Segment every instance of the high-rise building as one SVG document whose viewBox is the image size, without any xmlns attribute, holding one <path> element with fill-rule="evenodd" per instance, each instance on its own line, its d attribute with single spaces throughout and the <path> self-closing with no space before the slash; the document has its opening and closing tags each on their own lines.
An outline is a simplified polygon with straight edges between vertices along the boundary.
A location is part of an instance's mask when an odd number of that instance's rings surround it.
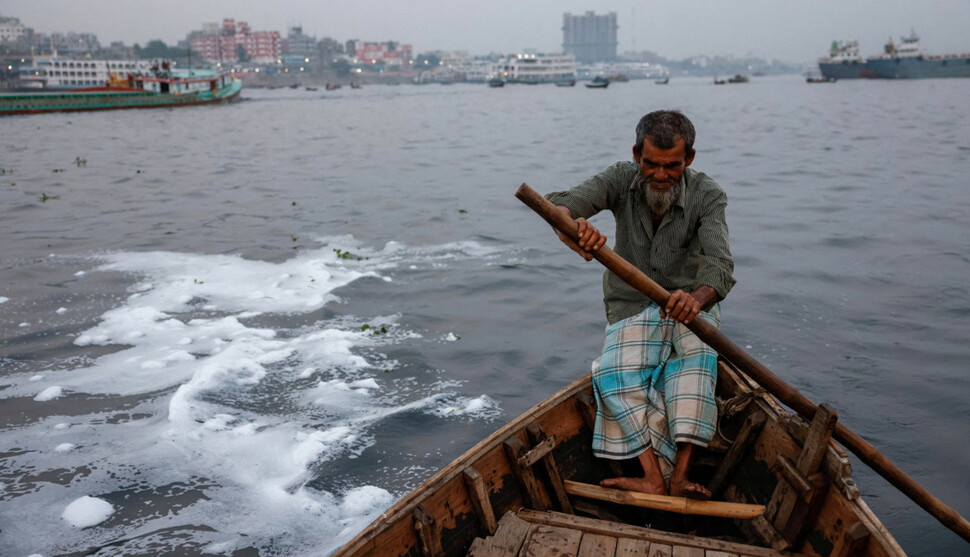
<svg viewBox="0 0 970 557">
<path fill-rule="evenodd" d="M 573 15 L 569 13 L 564 13 L 563 24 L 563 51 L 574 54 L 578 63 L 590 63 L 612 61 L 617 58 L 617 17 L 615 11 L 605 15 L 596 15 L 593 11 L 588 11 L 583 15 Z"/>
<path fill-rule="evenodd" d="M 210 23 L 204 24 L 202 30 L 190 32 L 187 39 L 193 51 L 197 52 L 206 61 L 213 63 L 235 63 L 243 59 L 256 63 L 274 63 L 282 53 L 280 33 L 276 31 L 252 31 L 247 22 L 237 22 L 233 19 L 224 19 L 221 28 L 218 24 Z"/>
</svg>

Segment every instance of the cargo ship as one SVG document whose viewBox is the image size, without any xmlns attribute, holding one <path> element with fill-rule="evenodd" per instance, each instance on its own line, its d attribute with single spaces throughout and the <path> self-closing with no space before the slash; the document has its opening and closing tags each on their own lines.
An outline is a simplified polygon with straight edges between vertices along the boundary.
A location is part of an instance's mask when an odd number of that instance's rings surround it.
<svg viewBox="0 0 970 557">
<path fill-rule="evenodd" d="M 933 55 L 924 53 L 920 45 L 920 39 L 912 30 L 910 36 L 901 38 L 898 44 L 891 39 L 885 46 L 882 54 L 866 58 L 859 54 L 858 41 L 833 41 L 828 57 L 821 58 L 818 62 L 820 72 L 825 78 L 840 79 L 872 78 L 883 79 L 909 79 L 959 77 L 970 77 L 970 53 Z"/>
<path fill-rule="evenodd" d="M 970 53 L 933 55 L 924 53 L 920 46 L 919 39 L 915 32 L 911 32 L 910 37 L 903 37 L 898 45 L 891 40 L 886 44 L 882 55 L 870 57 L 867 61 L 867 66 L 878 78 L 895 79 L 911 79 L 957 77 L 970 77 Z"/>
</svg>

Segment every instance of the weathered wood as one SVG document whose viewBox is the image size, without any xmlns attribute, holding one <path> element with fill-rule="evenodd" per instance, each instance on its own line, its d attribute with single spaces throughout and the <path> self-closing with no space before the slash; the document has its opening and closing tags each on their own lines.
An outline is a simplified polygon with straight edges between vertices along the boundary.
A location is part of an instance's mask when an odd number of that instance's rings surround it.
<svg viewBox="0 0 970 557">
<path fill-rule="evenodd" d="M 649 557 L 672 557 L 672 546 L 659 543 L 653 542 L 650 549 Z"/>
<path fill-rule="evenodd" d="M 617 542 L 615 553 L 615 557 L 648 557 L 650 549 L 650 542 L 646 540 L 627 538 L 619 538 Z"/>
<path fill-rule="evenodd" d="M 790 542 L 784 538 L 781 534 L 769 520 L 763 516 L 759 516 L 750 521 L 750 526 L 757 535 L 769 546 L 778 551 L 785 551 L 791 546 Z"/>
<path fill-rule="evenodd" d="M 762 515 L 765 511 L 765 507 L 761 505 L 753 505 L 716 501 L 699 501 L 686 498 L 651 494 L 607 488 L 573 481 L 565 481 L 565 489 L 569 494 L 627 505 L 654 509 L 683 514 L 726 517 L 740 519 L 747 519 Z"/>
<path fill-rule="evenodd" d="M 661 531 L 648 528 L 549 511 L 540 512 L 529 509 L 520 509 L 516 513 L 521 519 L 534 524 L 545 524 L 580 530 L 587 534 L 589 533 L 612 536 L 618 538 L 630 538 L 651 541 L 651 549 L 655 545 L 698 547 L 705 550 L 718 550 L 753 557 L 785 557 L 780 553 L 771 549 L 702 537 Z"/>
<path fill-rule="evenodd" d="M 422 553 L 425 557 L 444 557 L 445 555 L 441 542 L 440 529 L 435 519 L 427 510 L 423 505 L 418 505 L 413 512 L 414 524 L 416 532 L 420 542 Z"/>
<path fill-rule="evenodd" d="M 519 518 L 514 513 L 510 512 L 504 515 L 500 521 L 494 535 L 486 539 L 477 538 L 473 544 L 475 551 L 474 557 L 516 557 L 533 525 Z M 469 557 L 473 554 L 469 552 Z"/>
<path fill-rule="evenodd" d="M 970 542 L 970 522 L 930 493 L 906 474 L 884 455 L 858 435 L 838 422 L 835 427 L 836 437 L 852 451 L 856 456 L 945 525 Z M 725 336 L 716 326 L 703 319 L 695 319 L 686 326 L 721 356 L 750 375 L 763 387 L 786 405 L 805 417 L 814 416 L 817 406 L 795 388 L 783 380 Z M 604 246 L 592 253 L 594 257 L 622 280 L 638 290 L 663 308 L 671 294 L 608 247 Z M 515 195 L 566 237 L 575 242 L 577 238 L 577 224 L 573 219 L 561 212 L 550 202 L 526 185 L 522 183 Z"/>
<path fill-rule="evenodd" d="M 560 472 L 551 449 L 555 447 L 555 437 L 548 437 L 538 422 L 532 422 L 527 427 L 527 432 L 532 442 L 538 445 L 548 445 L 552 447 L 542 458 L 547 474 L 553 494 L 558 502 L 559 508 L 562 512 L 573 514 L 573 508 L 565 490 Z"/>
<path fill-rule="evenodd" d="M 797 547 L 802 540 L 806 527 L 816 520 L 830 485 L 822 473 L 816 473 L 808 478 L 811 487 L 807 493 L 809 499 L 797 498 L 787 523 L 781 533 L 784 538 L 790 540 L 793 547 Z"/>
<path fill-rule="evenodd" d="M 577 557 L 594 557 L 613 556 L 616 552 L 617 538 L 605 535 L 589 534 L 584 534 L 581 541 Z"/>
<path fill-rule="evenodd" d="M 804 476 L 817 472 L 823 458 L 836 423 L 839 416 L 825 403 L 820 404 L 810 427 L 809 433 L 795 466 L 800 473 Z M 790 530 L 786 528 L 799 495 L 787 482 L 782 481 L 777 484 L 768 505 L 766 515 L 778 531 L 783 533 Z"/>
<path fill-rule="evenodd" d="M 672 557 L 704 557 L 705 552 L 703 549 L 691 547 L 679 546 L 674 546 L 672 549 Z"/>
<path fill-rule="evenodd" d="M 545 525 L 537 525 L 529 534 L 520 552 L 520 557 L 547 557 L 575 555 L 578 551 L 583 532 L 574 529 Z"/>
<path fill-rule="evenodd" d="M 733 443 L 725 455 L 709 483 L 708 488 L 715 496 L 719 494 L 726 480 L 736 469 L 748 448 L 761 430 L 767 418 L 763 411 L 757 411 L 748 415 Z"/>
<path fill-rule="evenodd" d="M 705 557 L 740 557 L 736 554 L 718 551 L 708 551 L 705 553 Z"/>
<path fill-rule="evenodd" d="M 781 476 L 798 495 L 804 499 L 808 498 L 813 487 L 809 481 L 797 468 L 795 464 L 787 457 L 783 455 L 779 455 L 772 469 Z"/>
<path fill-rule="evenodd" d="M 844 533 L 841 542 L 833 551 L 830 557 L 851 557 L 857 555 L 863 554 L 864 549 L 870 538 L 870 533 L 864 524 L 858 522 L 847 528 Z"/>
<path fill-rule="evenodd" d="M 495 515 L 481 474 L 474 467 L 470 466 L 463 471 L 463 475 L 467 489 L 476 513 L 484 529 L 491 535 L 495 533 L 497 526 Z"/>
<path fill-rule="evenodd" d="M 536 479 L 533 470 L 528 466 L 520 466 L 520 459 L 525 452 L 525 447 L 523 442 L 517 437 L 511 437 L 505 441 L 504 447 L 514 474 L 522 487 L 525 498 L 529 506 L 537 510 L 547 510 L 549 507 Z"/>
<path fill-rule="evenodd" d="M 555 446 L 555 438 L 548 438 L 535 445 L 519 458 L 518 462 L 519 466 L 526 467 L 531 467 L 549 454 Z"/>
</svg>

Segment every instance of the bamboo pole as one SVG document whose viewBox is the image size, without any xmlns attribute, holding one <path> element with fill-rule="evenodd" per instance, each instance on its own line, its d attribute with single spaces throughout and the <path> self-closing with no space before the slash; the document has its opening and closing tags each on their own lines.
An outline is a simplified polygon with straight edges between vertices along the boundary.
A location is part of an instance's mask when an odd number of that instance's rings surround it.
<svg viewBox="0 0 970 557">
<path fill-rule="evenodd" d="M 906 474 L 884 455 L 861 437 L 838 421 L 833 435 L 863 462 L 951 530 L 970 543 L 970 522 L 930 493 Z M 718 329 L 703 319 L 694 319 L 687 327 L 722 357 L 749 375 L 780 401 L 808 420 L 813 418 L 817 405 L 779 377 L 731 341 Z M 643 293 L 660 306 L 665 306 L 670 293 L 608 247 L 604 246 L 592 254 L 594 258 L 626 282 Z M 554 205 L 525 184 L 521 185 L 515 196 L 541 216 L 555 228 L 573 240 L 577 241 L 577 226 L 574 220 L 560 212 Z"/>
<path fill-rule="evenodd" d="M 595 485 L 566 480 L 564 486 L 567 493 L 598 500 L 683 514 L 723 517 L 741 519 L 748 519 L 763 515 L 766 509 L 765 505 L 760 505 L 714 501 L 706 501 L 694 500 L 683 497 L 649 494 L 645 493 L 600 487 Z"/>
</svg>

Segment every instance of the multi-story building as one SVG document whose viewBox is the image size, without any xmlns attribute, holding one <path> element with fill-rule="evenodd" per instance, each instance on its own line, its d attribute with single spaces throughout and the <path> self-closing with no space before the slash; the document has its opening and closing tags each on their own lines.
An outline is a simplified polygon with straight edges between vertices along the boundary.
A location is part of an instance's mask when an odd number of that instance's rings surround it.
<svg viewBox="0 0 970 557">
<path fill-rule="evenodd" d="M 282 44 L 279 31 L 252 31 L 248 23 L 241 21 L 237 23 L 234 19 L 224 19 L 221 27 L 214 23 L 204 24 L 202 30 L 190 32 L 187 39 L 193 50 L 199 54 L 205 62 L 215 63 L 232 64 L 244 59 L 254 63 L 274 63 L 282 53 Z"/>
<path fill-rule="evenodd" d="M 412 45 L 399 43 L 392 41 L 382 43 L 368 42 L 357 40 L 351 40 L 346 42 L 346 51 L 348 55 L 355 56 L 359 64 L 368 65 L 375 65 L 382 64 L 385 70 L 398 71 L 406 68 L 412 60 Z"/>
<path fill-rule="evenodd" d="M 308 36 L 303 33 L 302 27 L 298 26 L 293 26 L 288 31 L 287 37 L 282 40 L 282 53 L 286 55 L 305 56 L 303 57 L 316 56 L 317 52 L 316 41 L 315 37 Z"/>
<path fill-rule="evenodd" d="M 612 61 L 617 58 L 617 17 L 615 11 L 605 15 L 596 15 L 593 11 L 588 11 L 583 15 L 573 15 L 565 12 L 563 19 L 563 48 L 565 52 L 574 54 L 577 62 L 586 64 Z"/>
<path fill-rule="evenodd" d="M 0 16 L 0 43 L 12 43 L 16 42 L 26 35 L 26 27 L 16 18 L 4 17 Z"/>
</svg>

